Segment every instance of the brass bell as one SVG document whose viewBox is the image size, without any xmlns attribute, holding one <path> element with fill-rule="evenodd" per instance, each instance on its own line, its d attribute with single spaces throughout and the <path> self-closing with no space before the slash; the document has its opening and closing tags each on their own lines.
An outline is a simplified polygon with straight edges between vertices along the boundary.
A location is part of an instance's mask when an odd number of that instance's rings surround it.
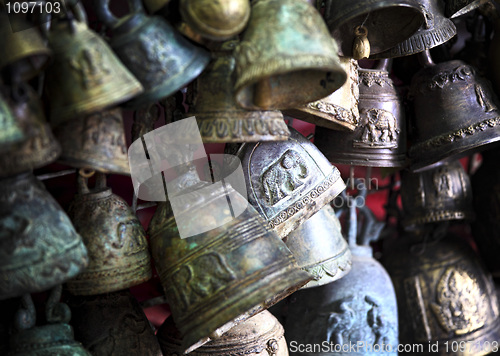
<svg viewBox="0 0 500 356">
<path fill-rule="evenodd" d="M 290 233 L 285 239 L 286 244 L 296 259 L 299 267 L 315 277 L 302 288 L 316 287 L 330 283 L 344 277 L 351 269 L 352 259 L 351 252 L 341 232 L 341 225 L 332 207 L 327 204 L 322 209 L 307 220 L 295 230 Z"/>
<path fill-rule="evenodd" d="M 236 74 L 235 93 L 238 104 L 246 109 L 289 109 L 302 106 L 325 97 L 341 87 L 346 80 L 346 74 L 340 65 L 337 53 L 337 45 L 330 35 L 318 11 L 306 1 L 286 0 L 258 0 L 252 2 L 250 21 L 236 52 Z M 272 23 L 272 31 L 267 30 Z"/>
<path fill-rule="evenodd" d="M 140 222 L 123 199 L 112 193 L 111 189 L 106 187 L 105 176 L 101 173 L 97 173 L 96 186 L 94 190 L 89 190 L 84 177 L 79 174 L 78 181 L 78 188 L 79 192 L 69 207 L 68 214 L 72 220 L 76 230 L 80 233 L 88 250 L 89 258 L 89 266 L 80 274 L 67 282 L 66 287 L 71 294 L 78 295 L 92 295 L 112 292 L 137 285 L 150 279 L 151 273 L 150 256 L 144 230 Z"/>
<path fill-rule="evenodd" d="M 446 5 L 446 9 L 445 13 L 448 18 L 454 18 L 466 14 L 471 11 L 488 2 L 487 0 L 445 0 Z"/>
<path fill-rule="evenodd" d="M 283 111 L 288 115 L 314 124 L 318 126 L 339 130 L 345 130 L 354 131 L 359 121 L 359 112 L 358 108 L 359 96 L 359 89 L 358 84 L 359 80 L 358 71 L 359 67 L 357 61 L 353 59 L 345 57 L 340 57 L 340 61 L 341 65 L 347 74 L 347 79 L 343 86 L 327 97 L 298 108 Z"/>
<path fill-rule="evenodd" d="M 466 155 L 473 151 L 486 148 L 488 144 L 496 143 L 500 138 L 500 118 L 497 106 L 498 100 L 487 80 L 476 75 L 476 70 L 472 67 L 461 61 L 456 60 L 435 64 L 431 60 L 429 52 L 427 51 L 419 55 L 425 66 L 412 79 L 410 93 L 413 98 L 414 116 L 412 126 L 412 144 L 409 150 L 409 154 L 411 161 L 411 170 L 415 171 L 427 169 L 439 161 L 456 159 Z"/>
<path fill-rule="evenodd" d="M 128 106 L 137 107 L 156 102 L 172 94 L 196 78 L 210 62 L 210 56 L 206 51 L 192 44 L 173 29 L 171 25 L 158 16 L 147 16 L 144 12 L 141 0 L 130 0 L 132 13 L 121 19 L 117 19 L 109 10 L 110 0 L 96 1 L 96 12 L 99 19 L 107 26 L 112 29 L 113 34 L 110 44 L 117 55 L 125 65 L 141 83 L 146 91 L 126 104 Z"/>
<path fill-rule="evenodd" d="M 143 92 L 142 86 L 117 58 L 106 43 L 93 31 L 88 28 L 84 11 L 79 1 L 73 9 L 78 20 L 72 18 L 60 21 L 53 20 L 51 29 L 47 35 L 50 46 L 54 53 L 54 61 L 47 70 L 46 77 L 46 87 L 50 100 L 50 122 L 54 127 L 73 118 L 97 112 L 107 108 L 115 106 Z"/>
<path fill-rule="evenodd" d="M 374 69 L 359 69 L 359 108 L 360 118 L 356 129 L 351 133 L 336 131 L 320 127 L 316 128 L 315 143 L 320 150 L 331 162 L 350 165 L 380 167 L 402 167 L 406 165 L 406 125 L 405 112 L 402 99 L 389 75 L 390 60 L 385 59 L 380 61 Z"/>
<path fill-rule="evenodd" d="M 74 329 L 76 339 L 94 356 L 130 355 L 131 356 L 162 356 L 159 344 L 146 316 L 137 301 L 128 290 L 93 296 L 71 296 L 67 302 L 71 310 L 72 316 L 71 324 Z"/>
<path fill-rule="evenodd" d="M 188 89 L 188 97 L 192 97 L 189 114 L 196 117 L 199 127 L 203 142 L 244 142 L 267 141 L 278 141 L 287 140 L 289 136 L 289 130 L 280 111 L 246 110 L 241 108 L 235 103 L 233 90 L 235 61 L 233 54 L 237 41 L 230 41 L 223 44 L 221 48 L 213 53 L 214 59 L 206 70 Z"/>
<path fill-rule="evenodd" d="M 115 173 L 119 174 L 130 175 L 129 160 L 128 162 L 126 139 L 123 123 L 122 110 L 119 108 L 114 108 L 88 115 L 79 117 L 60 125 L 54 129 L 54 134 L 60 143 L 62 148 L 62 153 L 59 161 L 74 167 L 93 170 L 97 170 L 104 173 Z"/>
<path fill-rule="evenodd" d="M 221 355 L 276 356 L 288 356 L 288 352 L 283 327 L 273 315 L 269 311 L 265 310 L 241 323 L 231 329 L 219 338 L 212 341 L 202 346 L 189 354 L 194 356 Z M 181 346 L 182 338 L 173 321 L 172 318 L 168 318 L 160 328 L 157 334 L 164 356 L 178 356 L 183 354 L 183 350 Z"/>
<path fill-rule="evenodd" d="M 66 214 L 38 180 L 30 173 L 25 173 L 21 175 L 0 179 L 0 299 L 7 299 L 28 293 L 44 291 L 75 276 L 83 270 L 88 264 L 87 252 L 81 238 L 76 232 Z"/>
<path fill-rule="evenodd" d="M 25 140 L 26 138 L 20 126 L 6 100 L 0 94 L 0 153 L 10 149 L 12 145 L 17 144 L 21 141 Z"/>
</svg>

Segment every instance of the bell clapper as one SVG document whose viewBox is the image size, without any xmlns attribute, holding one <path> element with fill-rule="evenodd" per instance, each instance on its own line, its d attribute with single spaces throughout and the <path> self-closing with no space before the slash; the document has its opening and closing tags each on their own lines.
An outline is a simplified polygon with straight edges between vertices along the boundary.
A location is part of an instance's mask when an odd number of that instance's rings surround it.
<svg viewBox="0 0 500 356">
<path fill-rule="evenodd" d="M 368 58 L 370 54 L 370 44 L 368 38 L 368 29 L 362 25 L 355 28 L 354 32 L 356 36 L 353 42 L 353 58 L 357 60 Z"/>
<path fill-rule="evenodd" d="M 267 110 L 271 107 L 272 101 L 272 90 L 270 78 L 264 78 L 258 82 L 255 86 L 254 93 L 254 104 L 260 108 Z"/>
</svg>

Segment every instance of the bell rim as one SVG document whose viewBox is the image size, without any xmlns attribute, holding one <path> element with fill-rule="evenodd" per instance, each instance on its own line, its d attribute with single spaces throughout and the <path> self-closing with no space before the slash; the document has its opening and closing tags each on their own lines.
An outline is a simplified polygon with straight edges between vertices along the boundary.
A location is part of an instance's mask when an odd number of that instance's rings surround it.
<svg viewBox="0 0 500 356">
<path fill-rule="evenodd" d="M 317 267 L 322 267 L 325 274 L 318 279 L 315 278 L 302 287 L 301 289 L 306 289 L 326 285 L 341 279 L 345 276 L 351 271 L 352 267 L 352 254 L 349 248 L 346 243 L 346 249 L 343 251 L 341 256 L 336 256 L 328 260 L 309 267 L 302 267 L 305 271 L 314 276 L 315 275 L 312 270 Z M 336 269 L 335 273 L 332 276 L 331 269 L 332 271 L 332 266 Z M 324 267 L 326 264 L 330 268 Z M 326 272 L 329 271 L 330 273 Z"/>
<path fill-rule="evenodd" d="M 351 111 L 339 105 L 332 104 L 332 106 L 338 107 L 341 111 L 346 112 L 349 118 L 345 120 L 339 119 L 342 115 L 332 113 L 324 112 L 310 108 L 308 106 L 284 110 L 285 114 L 316 125 L 317 126 L 339 131 L 348 131 L 353 132 L 357 127 L 354 116 Z"/>
<path fill-rule="evenodd" d="M 419 214 L 415 214 L 418 216 L 414 216 L 403 218 L 402 222 L 403 226 L 408 227 L 412 227 L 423 224 L 440 222 L 444 221 L 461 220 L 472 221 L 475 217 L 475 213 L 471 210 L 455 210 L 451 209 L 449 210 L 429 211 L 425 214 L 421 215 Z"/>
<path fill-rule="evenodd" d="M 114 162 L 99 160 L 99 157 L 87 158 L 78 158 L 78 156 L 93 151 L 80 151 L 68 152 L 67 150 L 63 150 L 57 161 L 61 163 L 75 168 L 95 170 L 107 174 L 117 174 L 127 176 L 131 176 L 131 174 L 128 160 L 123 159 L 119 160 L 115 159 L 113 160 Z"/>
</svg>

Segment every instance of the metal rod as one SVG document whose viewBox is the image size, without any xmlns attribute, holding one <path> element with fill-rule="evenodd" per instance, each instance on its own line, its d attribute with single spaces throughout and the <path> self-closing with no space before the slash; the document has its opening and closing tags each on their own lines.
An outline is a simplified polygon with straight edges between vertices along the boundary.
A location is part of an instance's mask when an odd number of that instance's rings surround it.
<svg viewBox="0 0 500 356">
<path fill-rule="evenodd" d="M 42 181 L 45 180 L 56 178 L 73 174 L 76 174 L 76 169 L 72 169 L 70 170 L 65 170 L 52 173 L 50 173 L 39 175 L 37 176 L 38 180 Z"/>
</svg>

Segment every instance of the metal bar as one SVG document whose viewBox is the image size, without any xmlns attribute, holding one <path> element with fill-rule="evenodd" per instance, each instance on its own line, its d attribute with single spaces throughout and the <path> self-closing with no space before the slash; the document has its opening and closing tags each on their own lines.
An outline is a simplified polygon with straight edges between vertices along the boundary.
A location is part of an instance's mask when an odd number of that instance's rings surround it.
<svg viewBox="0 0 500 356">
<path fill-rule="evenodd" d="M 36 177 L 41 181 L 56 178 L 68 175 L 74 174 L 76 173 L 76 169 L 73 169 L 69 170 L 65 170 L 52 173 L 43 174 Z"/>
</svg>

